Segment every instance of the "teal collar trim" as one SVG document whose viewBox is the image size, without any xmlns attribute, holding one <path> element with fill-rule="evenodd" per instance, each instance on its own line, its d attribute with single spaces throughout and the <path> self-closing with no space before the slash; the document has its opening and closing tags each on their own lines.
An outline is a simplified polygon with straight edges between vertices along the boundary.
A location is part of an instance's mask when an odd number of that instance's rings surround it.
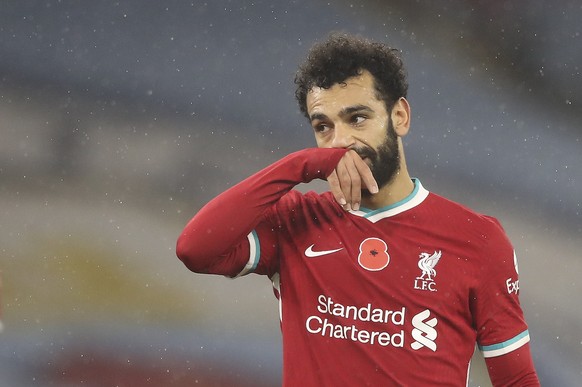
<svg viewBox="0 0 582 387">
<path fill-rule="evenodd" d="M 385 207 L 373 210 L 361 207 L 358 211 L 350 211 L 351 214 L 365 218 L 374 223 L 382 219 L 389 217 L 394 216 L 417 206 L 425 200 L 429 193 L 421 184 L 420 180 L 413 178 L 414 186 L 412 193 L 402 200 L 398 202 Z"/>
</svg>

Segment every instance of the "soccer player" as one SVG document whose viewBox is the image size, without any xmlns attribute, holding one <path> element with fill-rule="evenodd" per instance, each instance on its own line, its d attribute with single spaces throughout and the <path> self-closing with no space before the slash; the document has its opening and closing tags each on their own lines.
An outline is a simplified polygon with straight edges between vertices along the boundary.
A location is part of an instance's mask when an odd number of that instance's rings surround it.
<svg viewBox="0 0 582 387">
<path fill-rule="evenodd" d="M 334 34 L 313 46 L 295 78 L 298 104 L 313 128 L 318 147 L 295 152 L 260 171 L 211 200 L 188 223 L 177 241 L 177 256 L 194 272 L 239 277 L 253 272 L 270 277 L 278 300 L 283 343 L 283 386 L 311 386 L 466 385 L 470 364 L 476 342 L 484 356 L 493 385 L 539 386 L 530 351 L 528 330 L 518 299 L 518 269 L 515 251 L 498 221 L 428 191 L 419 180 L 410 177 L 405 160 L 402 139 L 410 128 L 411 112 L 406 97 L 408 88 L 403 64 L 396 51 L 380 43 L 344 34 Z M 302 194 L 293 189 L 297 184 L 326 178 L 330 192 Z"/>
</svg>

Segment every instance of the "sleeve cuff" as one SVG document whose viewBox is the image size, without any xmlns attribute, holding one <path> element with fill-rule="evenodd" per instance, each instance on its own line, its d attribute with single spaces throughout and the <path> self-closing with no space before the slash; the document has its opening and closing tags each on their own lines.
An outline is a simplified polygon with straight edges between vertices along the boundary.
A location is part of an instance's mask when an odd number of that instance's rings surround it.
<svg viewBox="0 0 582 387">
<path fill-rule="evenodd" d="M 484 358 L 497 357 L 511 352 L 519 348 L 524 345 L 530 341 L 529 331 L 526 330 L 514 337 L 504 342 L 496 344 L 483 346 L 481 345 L 478 346 L 483 355 Z"/>
<path fill-rule="evenodd" d="M 234 278 L 237 278 L 248 274 L 254 272 L 260 260 L 260 245 L 259 241 L 258 236 L 255 230 L 253 230 L 247 235 L 247 239 L 249 242 L 249 259 L 242 271 Z"/>
</svg>

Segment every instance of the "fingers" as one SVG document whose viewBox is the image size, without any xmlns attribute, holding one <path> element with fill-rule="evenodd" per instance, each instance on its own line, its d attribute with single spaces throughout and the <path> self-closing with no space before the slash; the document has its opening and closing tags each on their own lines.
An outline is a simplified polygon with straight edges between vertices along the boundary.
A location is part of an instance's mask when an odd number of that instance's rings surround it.
<svg viewBox="0 0 582 387">
<path fill-rule="evenodd" d="M 328 176 L 327 180 L 330 187 L 330 191 L 331 191 L 335 199 L 341 206 L 345 208 L 347 202 L 343 193 L 339 180 L 336 170 L 335 170 Z"/>
<path fill-rule="evenodd" d="M 378 192 L 378 187 L 370 169 L 355 151 L 348 151 L 340 161 L 333 172 L 327 179 L 332 193 L 337 202 L 346 210 L 358 210 L 361 202 L 361 192 L 363 187 L 373 194 Z"/>
<path fill-rule="evenodd" d="M 360 155 L 355 154 L 356 160 L 355 165 L 358 171 L 358 173 L 363 183 L 363 186 L 368 189 L 369 192 L 373 194 L 378 193 L 379 189 L 376 181 L 369 167 L 359 156 Z"/>
<path fill-rule="evenodd" d="M 361 198 L 361 180 L 357 169 L 351 156 L 348 156 L 344 162 L 340 162 L 336 168 L 336 170 L 343 196 L 346 202 L 345 209 L 349 210 L 353 209 L 358 211 Z"/>
</svg>

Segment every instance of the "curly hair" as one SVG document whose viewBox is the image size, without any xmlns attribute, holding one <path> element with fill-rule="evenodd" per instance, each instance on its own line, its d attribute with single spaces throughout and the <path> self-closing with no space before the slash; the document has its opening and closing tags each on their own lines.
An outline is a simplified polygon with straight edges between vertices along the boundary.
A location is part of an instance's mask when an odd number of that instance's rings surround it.
<svg viewBox="0 0 582 387">
<path fill-rule="evenodd" d="M 406 97 L 408 88 L 405 70 L 401 59 L 397 54 L 398 50 L 363 38 L 342 33 L 334 32 L 329 35 L 327 39 L 312 46 L 304 63 L 300 65 L 295 78 L 296 90 L 295 95 L 301 111 L 308 118 L 306 99 L 308 93 L 313 87 L 329 88 L 336 84 L 344 82 L 348 78 L 359 75 L 365 70 L 371 73 L 373 77 L 378 99 L 385 102 L 386 109 L 390 111 L 394 103 L 401 97 Z"/>
</svg>

